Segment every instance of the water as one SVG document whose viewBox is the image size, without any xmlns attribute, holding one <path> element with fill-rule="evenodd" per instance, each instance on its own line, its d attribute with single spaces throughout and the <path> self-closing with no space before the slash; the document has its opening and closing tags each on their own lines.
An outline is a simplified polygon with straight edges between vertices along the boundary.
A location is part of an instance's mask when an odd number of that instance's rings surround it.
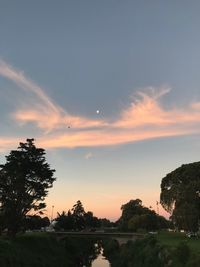
<svg viewBox="0 0 200 267">
<path fill-rule="evenodd" d="M 103 247 L 102 240 L 100 240 L 96 238 L 74 238 L 66 237 L 65 240 L 66 256 L 68 257 L 69 261 L 73 263 L 74 265 L 72 266 L 81 267 L 111 267 L 110 263 L 109 262 L 103 255 Z"/>
<path fill-rule="evenodd" d="M 94 260 L 92 264 L 92 267 L 110 267 L 110 265 L 108 261 L 104 258 L 102 254 L 98 254 L 100 255 L 97 257 L 98 258 Z"/>
</svg>

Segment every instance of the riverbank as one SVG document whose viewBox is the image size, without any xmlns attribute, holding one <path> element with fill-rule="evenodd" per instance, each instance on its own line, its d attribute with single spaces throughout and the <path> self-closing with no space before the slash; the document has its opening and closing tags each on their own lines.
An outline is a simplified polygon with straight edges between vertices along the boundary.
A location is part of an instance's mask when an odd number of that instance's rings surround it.
<svg viewBox="0 0 200 267">
<path fill-rule="evenodd" d="M 116 240 L 110 239 L 99 240 L 94 238 L 78 238 L 68 237 L 59 241 L 49 233 L 31 233 L 22 235 L 18 235 L 15 239 L 9 239 L 5 237 L 0 237 L 0 267 L 72 267 L 91 266 L 92 262 L 97 258 L 102 248 L 104 249 L 104 255 L 110 262 L 112 267 L 148 267 L 152 266 L 157 267 L 184 267 L 200 267 L 200 239 L 188 238 L 184 234 L 178 233 L 161 232 L 160 234 L 147 236 L 143 239 L 134 241 L 129 241 L 125 244 L 120 245 Z"/>
<path fill-rule="evenodd" d="M 64 246 L 54 238 L 47 234 L 34 233 L 34 234 L 19 235 L 14 239 L 9 239 L 5 237 L 0 238 L 0 267 L 33 267 L 37 266 L 38 267 L 64 267 L 69 266 L 69 260 L 67 259 Z"/>
<path fill-rule="evenodd" d="M 148 267 L 152 266 L 157 267 L 184 267 L 200 267 L 200 240 L 196 239 L 188 238 L 185 234 L 177 233 L 162 232 L 155 235 L 147 235 L 144 239 L 140 240 L 136 240 L 135 242 L 130 241 L 120 246 L 115 240 L 111 240 L 104 244 L 104 255 L 108 258 L 111 263 L 111 267 Z"/>
<path fill-rule="evenodd" d="M 161 244 L 163 245 L 171 248 L 174 249 L 182 242 L 187 244 L 191 251 L 192 252 L 196 254 L 200 255 L 200 238 L 190 237 L 192 238 L 187 237 L 185 233 L 175 232 L 173 232 L 161 231 L 156 237 L 160 243 Z"/>
<path fill-rule="evenodd" d="M 77 238 L 67 237 L 59 241 L 55 236 L 50 233 L 38 233 L 34 232 L 36 233 L 32 233 L 17 235 L 15 239 L 10 239 L 6 237 L 0 237 L 0 266 L 3 267 L 66 267 L 72 267 L 91 266 L 91 264 L 97 257 L 101 251 L 101 243 L 97 239 L 93 238 Z"/>
</svg>

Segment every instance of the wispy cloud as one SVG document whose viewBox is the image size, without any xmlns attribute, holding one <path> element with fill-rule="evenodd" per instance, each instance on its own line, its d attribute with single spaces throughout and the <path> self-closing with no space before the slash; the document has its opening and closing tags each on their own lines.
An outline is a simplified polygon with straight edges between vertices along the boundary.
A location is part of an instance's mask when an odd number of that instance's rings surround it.
<svg viewBox="0 0 200 267">
<path fill-rule="evenodd" d="M 82 116 L 71 114 L 58 105 L 51 99 L 47 95 L 44 89 L 26 77 L 24 73 L 17 70 L 1 60 L 0 63 L 0 75 L 5 77 L 15 83 L 19 88 L 27 91 L 34 95 L 36 99 L 30 100 L 29 106 L 17 109 L 13 116 L 17 123 L 23 124 L 24 128 L 28 122 L 35 123 L 36 127 L 41 130 L 41 135 L 37 137 L 37 142 L 42 146 L 46 148 L 57 148 L 66 147 L 70 148 L 77 147 L 105 146 L 122 144 L 155 138 L 184 135 L 188 135 L 200 132 L 200 102 L 193 102 L 182 108 L 174 107 L 168 110 L 162 106 L 160 99 L 172 90 L 166 87 L 156 88 L 151 87 L 141 90 L 130 99 L 130 104 L 121 111 L 117 118 L 113 121 L 87 118 Z M 10 140 L 2 138 L 0 141 L 0 147 L 9 146 L 15 139 Z"/>
<path fill-rule="evenodd" d="M 60 112 L 61 111 L 60 108 L 57 107 L 44 92 L 44 91 L 41 87 L 37 85 L 29 79 L 25 77 L 24 72 L 16 70 L 12 66 L 8 65 L 5 61 L 1 60 L 0 61 L 0 75 L 1 75 L 14 82 L 21 88 L 25 90 L 26 91 L 30 91 L 34 93 L 48 108 L 56 112 Z"/>
<path fill-rule="evenodd" d="M 36 84 L 25 76 L 24 72 L 18 70 L 14 68 L 1 59 L 0 61 L 0 75 L 3 76 L 18 85 L 18 87 L 26 91 L 34 94 L 35 98 L 31 100 L 29 98 L 29 106 L 22 109 L 17 110 L 13 115 L 14 118 L 21 123 L 24 124 L 28 122 L 34 122 L 40 128 L 45 129 L 45 131 L 49 131 L 61 128 L 67 128 L 69 125 L 75 128 L 87 128 L 96 126 L 100 126 L 104 124 L 104 122 L 99 120 L 94 120 L 78 116 L 71 115 L 58 105 L 53 102 L 45 93 L 45 90 Z"/>
</svg>

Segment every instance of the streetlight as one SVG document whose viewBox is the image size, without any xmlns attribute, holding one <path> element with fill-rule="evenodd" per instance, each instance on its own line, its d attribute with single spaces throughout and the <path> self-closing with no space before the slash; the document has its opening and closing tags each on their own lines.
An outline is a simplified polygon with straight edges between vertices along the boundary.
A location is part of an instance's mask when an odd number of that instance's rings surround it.
<svg viewBox="0 0 200 267">
<path fill-rule="evenodd" d="M 53 215 L 54 205 L 52 205 L 52 209 L 51 218 L 51 223 L 53 220 Z"/>
</svg>

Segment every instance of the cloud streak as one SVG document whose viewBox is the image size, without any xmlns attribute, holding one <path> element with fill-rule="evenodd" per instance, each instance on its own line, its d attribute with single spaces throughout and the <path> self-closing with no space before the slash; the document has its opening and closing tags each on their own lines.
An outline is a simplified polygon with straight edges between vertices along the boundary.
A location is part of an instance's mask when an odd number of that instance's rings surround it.
<svg viewBox="0 0 200 267">
<path fill-rule="evenodd" d="M 47 95 L 46 95 L 41 87 L 37 85 L 29 79 L 25 77 L 24 73 L 15 69 L 11 66 L 6 63 L 5 61 L 1 60 L 0 61 L 0 75 L 16 83 L 18 86 L 26 91 L 30 91 L 34 93 L 37 97 L 43 101 L 48 108 L 56 112 L 60 112 L 60 109 L 56 107 Z"/>
<path fill-rule="evenodd" d="M 129 106 L 124 108 L 114 120 L 109 120 L 93 119 L 71 114 L 55 103 L 48 97 L 43 88 L 39 86 L 29 79 L 23 73 L 7 64 L 7 62 L 0 60 L 0 75 L 8 79 L 16 84 L 21 89 L 34 94 L 35 98 L 29 102 L 29 106 L 17 109 L 12 115 L 16 122 L 25 126 L 29 123 L 34 123 L 41 133 L 40 136 L 36 136 L 37 143 L 46 148 L 57 148 L 68 147 L 66 148 L 101 146 L 117 145 L 155 138 L 157 138 L 195 134 L 200 132 L 200 102 L 194 102 L 186 106 L 181 109 L 176 107 L 169 109 L 164 108 L 161 103 L 160 99 L 170 92 L 170 88 L 161 88 L 157 89 L 152 87 L 147 88 L 141 91 L 131 99 Z M 10 139 L 1 137 L 0 142 L 0 147 L 5 148 L 9 146 L 16 141 L 16 137 Z"/>
<path fill-rule="evenodd" d="M 13 115 L 14 118 L 22 124 L 29 122 L 33 122 L 40 128 L 45 129 L 45 131 L 49 131 L 66 127 L 70 124 L 72 126 L 76 128 L 82 128 L 89 127 L 100 126 L 104 124 L 104 122 L 99 120 L 93 120 L 79 116 L 75 116 L 70 114 L 58 105 L 53 102 L 45 93 L 45 90 L 26 77 L 23 72 L 16 69 L 11 66 L 4 61 L 0 59 L 0 75 L 15 83 L 18 87 L 26 91 L 34 94 L 35 98 L 32 100 L 28 99 L 31 103 L 28 104 L 33 108 L 25 108 L 17 110 Z"/>
</svg>

